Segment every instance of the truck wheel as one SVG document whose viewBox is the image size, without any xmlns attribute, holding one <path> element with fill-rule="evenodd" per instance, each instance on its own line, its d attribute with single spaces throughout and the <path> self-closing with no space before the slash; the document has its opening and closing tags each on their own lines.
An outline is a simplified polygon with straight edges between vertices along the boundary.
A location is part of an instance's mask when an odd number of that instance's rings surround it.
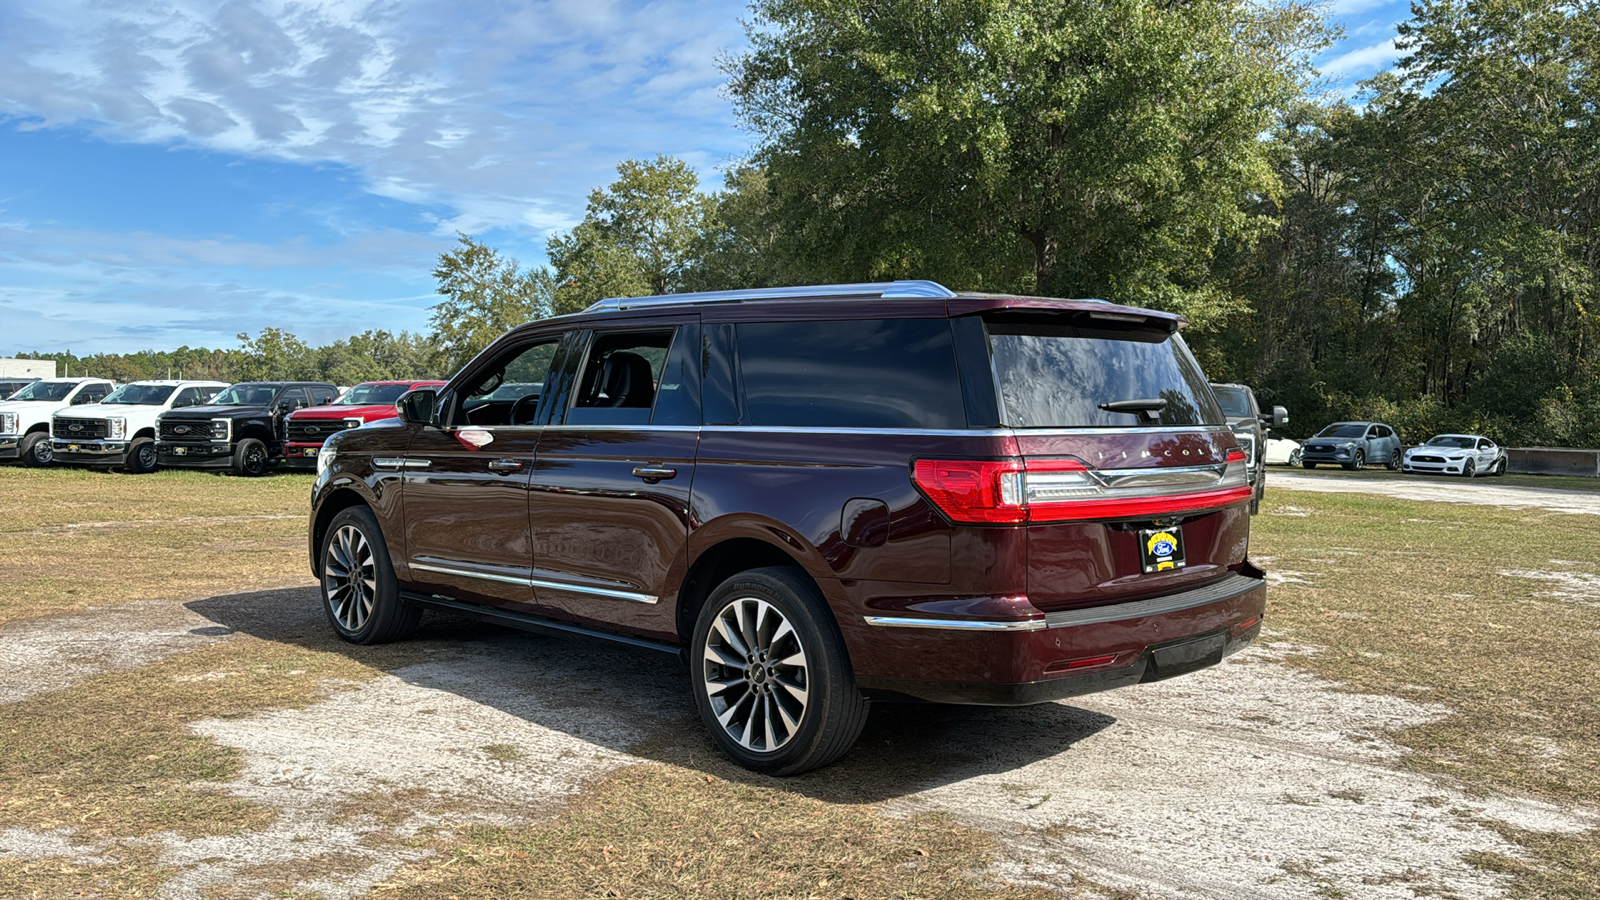
<svg viewBox="0 0 1600 900">
<path fill-rule="evenodd" d="M 25 436 L 19 446 L 19 457 L 26 465 L 34 467 L 42 467 L 51 465 L 54 460 L 52 447 L 49 434 L 45 432 L 35 432 Z"/>
<path fill-rule="evenodd" d="M 122 468 L 130 474 L 146 474 L 154 471 L 157 467 L 157 453 L 155 443 L 152 438 L 145 437 L 135 439 L 129 447 Z"/>
<path fill-rule="evenodd" d="M 731 760 L 749 769 L 775 775 L 793 775 L 820 768 L 839 758 L 853 746 L 865 722 L 869 703 L 856 688 L 850 663 L 836 625 L 816 588 L 791 568 L 759 568 L 735 575 L 716 589 L 699 612 L 690 647 L 691 678 L 696 705 L 715 743 Z"/>
<path fill-rule="evenodd" d="M 422 612 L 421 607 L 405 602 L 400 598 L 396 579 L 381 530 L 371 511 L 364 506 L 353 506 L 338 513 L 329 524 L 320 552 L 321 572 L 321 592 L 324 610 L 335 632 L 344 640 L 358 644 L 376 644 L 406 639 L 414 632 Z"/>
<path fill-rule="evenodd" d="M 233 457 L 231 470 L 234 475 L 253 477 L 263 475 L 267 470 L 268 455 L 267 448 L 259 439 L 245 438 L 238 442 Z"/>
</svg>

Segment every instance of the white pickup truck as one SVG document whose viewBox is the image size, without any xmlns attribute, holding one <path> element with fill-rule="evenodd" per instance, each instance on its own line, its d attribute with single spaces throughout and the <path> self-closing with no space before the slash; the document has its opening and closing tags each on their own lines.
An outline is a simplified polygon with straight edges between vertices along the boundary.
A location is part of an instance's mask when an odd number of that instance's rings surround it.
<svg viewBox="0 0 1600 900">
<path fill-rule="evenodd" d="M 153 380 L 130 383 L 121 387 L 97 404 L 71 408 L 55 413 L 51 427 L 53 453 L 57 462 L 101 466 L 121 466 L 126 472 L 140 474 L 153 471 L 157 464 L 155 437 L 157 417 L 168 410 L 205 405 L 229 384 L 225 382 L 201 381 Z"/>
<path fill-rule="evenodd" d="M 0 404 L 0 460 L 20 459 L 27 465 L 42 466 L 52 463 L 53 451 L 49 432 L 51 417 L 58 411 L 102 401 L 116 388 L 115 383 L 107 379 L 86 377 L 44 379 L 30 384 Z"/>
</svg>

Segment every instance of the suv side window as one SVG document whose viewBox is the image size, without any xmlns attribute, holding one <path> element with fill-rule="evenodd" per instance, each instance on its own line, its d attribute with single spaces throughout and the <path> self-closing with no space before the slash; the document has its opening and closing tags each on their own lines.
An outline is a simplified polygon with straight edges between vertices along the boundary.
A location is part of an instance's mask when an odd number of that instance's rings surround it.
<svg viewBox="0 0 1600 900">
<path fill-rule="evenodd" d="M 450 421 L 450 425 L 495 426 L 530 426 L 536 424 L 535 417 L 544 388 L 551 380 L 551 367 L 556 358 L 561 339 L 557 335 L 511 350 L 486 369 L 477 384 L 463 389 L 459 403 L 453 405 L 460 411 Z"/>
<path fill-rule="evenodd" d="M 742 378 L 747 424 L 765 426 L 958 429 L 967 427 L 965 406 L 949 320 L 940 318 L 746 323 L 736 324 L 738 367 Z"/>
<path fill-rule="evenodd" d="M 577 380 L 578 388 L 565 420 L 567 424 L 648 424 L 659 393 L 671 394 L 675 401 L 682 390 L 683 379 L 676 376 L 669 389 L 658 391 L 677 328 L 619 332 L 600 332 L 595 334 Z"/>
</svg>

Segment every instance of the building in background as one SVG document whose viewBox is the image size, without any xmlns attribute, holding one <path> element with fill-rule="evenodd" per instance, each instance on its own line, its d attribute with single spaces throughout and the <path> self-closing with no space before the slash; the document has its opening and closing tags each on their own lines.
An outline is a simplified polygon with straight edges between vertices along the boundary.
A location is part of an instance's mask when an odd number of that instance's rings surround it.
<svg viewBox="0 0 1600 900">
<path fill-rule="evenodd" d="M 42 360 L 18 358 L 6 358 L 0 357 L 0 378 L 33 378 L 48 379 L 56 377 L 56 362 L 52 360 Z"/>
</svg>

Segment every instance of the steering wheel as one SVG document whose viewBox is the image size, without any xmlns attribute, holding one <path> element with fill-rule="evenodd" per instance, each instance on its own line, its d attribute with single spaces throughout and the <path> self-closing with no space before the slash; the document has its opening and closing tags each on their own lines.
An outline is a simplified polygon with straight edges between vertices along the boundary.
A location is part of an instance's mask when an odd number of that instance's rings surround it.
<svg viewBox="0 0 1600 900">
<path fill-rule="evenodd" d="M 536 410 L 540 395 L 536 393 L 522 396 L 512 406 L 509 417 L 509 424 L 514 426 L 519 425 L 530 424 Z M 524 416 L 530 421 L 523 422 Z"/>
</svg>

